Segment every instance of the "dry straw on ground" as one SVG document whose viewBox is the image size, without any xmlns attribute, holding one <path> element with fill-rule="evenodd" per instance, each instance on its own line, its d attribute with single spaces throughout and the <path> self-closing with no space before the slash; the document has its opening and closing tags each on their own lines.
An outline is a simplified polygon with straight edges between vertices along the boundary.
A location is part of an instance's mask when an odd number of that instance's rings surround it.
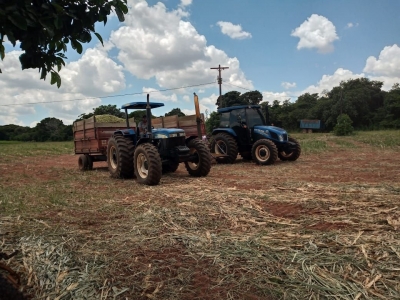
<svg viewBox="0 0 400 300">
<path fill-rule="evenodd" d="M 75 164 L 75 158 L 53 159 L 51 168 L 41 168 L 42 163 L 49 163 L 49 158 L 40 158 L 24 172 L 34 172 L 37 176 L 17 179 L 15 173 L 8 173 L 6 180 L 13 189 L 2 188 L 10 200 L 16 191 L 26 201 L 27 209 L 18 211 L 17 202 L 9 216 L 1 215 L 0 223 L 2 233 L 10 232 L 2 238 L 2 250 L 9 253 L 16 249 L 23 251 L 7 262 L 23 275 L 25 291 L 34 295 L 34 299 L 171 299 L 400 299 L 400 249 L 399 212 L 400 189 L 398 168 L 400 157 L 396 151 L 377 151 L 372 148 L 338 149 L 317 155 L 303 156 L 296 163 L 279 163 L 273 166 L 262 167 L 240 162 L 233 165 L 216 165 L 207 178 L 190 178 L 182 165 L 176 173 L 163 176 L 160 186 L 150 187 L 137 184 L 135 180 L 111 180 L 104 165 L 86 173 L 79 172 L 76 166 L 68 168 L 68 164 Z M 24 192 L 29 184 L 35 185 L 28 193 Z"/>
</svg>

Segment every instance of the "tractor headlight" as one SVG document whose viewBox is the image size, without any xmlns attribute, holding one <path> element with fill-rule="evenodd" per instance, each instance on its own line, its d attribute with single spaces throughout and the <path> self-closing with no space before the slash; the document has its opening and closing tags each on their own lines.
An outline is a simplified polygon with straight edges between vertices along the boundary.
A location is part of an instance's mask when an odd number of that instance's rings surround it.
<svg viewBox="0 0 400 300">
<path fill-rule="evenodd" d="M 169 137 L 165 134 L 157 133 L 159 134 L 156 134 L 154 138 L 157 139 L 165 139 Z"/>
<path fill-rule="evenodd" d="M 278 137 L 279 141 L 282 142 L 284 141 L 284 139 L 283 135 L 279 134 Z"/>
<path fill-rule="evenodd" d="M 181 137 L 185 137 L 186 136 L 185 132 L 181 132 L 177 134 L 179 135 L 177 136 Z"/>
<path fill-rule="evenodd" d="M 173 133 L 169 134 L 170 139 L 171 138 L 179 136 L 178 135 L 178 133 Z"/>
</svg>

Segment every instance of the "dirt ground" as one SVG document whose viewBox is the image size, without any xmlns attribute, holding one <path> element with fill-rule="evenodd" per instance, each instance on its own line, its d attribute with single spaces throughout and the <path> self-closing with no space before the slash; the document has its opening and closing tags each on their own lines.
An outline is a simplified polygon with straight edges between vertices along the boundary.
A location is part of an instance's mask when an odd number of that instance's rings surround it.
<svg viewBox="0 0 400 300">
<path fill-rule="evenodd" d="M 215 164 L 206 178 L 190 178 L 182 163 L 175 173 L 164 175 L 159 186 L 151 187 L 141 186 L 134 180 L 114 180 L 109 177 L 106 162 L 95 163 L 93 171 L 82 173 L 78 171 L 77 156 L 71 155 L 25 158 L 0 163 L 0 172 L 3 186 L 15 191 L 20 190 L 21 199 L 30 199 L 28 189 L 43 196 L 35 208 L 3 215 L 2 224 L 14 242 L 27 235 L 52 237 L 50 233 L 75 239 L 67 250 L 80 258 L 75 260 L 79 266 L 96 256 L 106 266 L 99 278 L 102 299 L 113 296 L 118 299 L 289 299 L 296 293 L 285 295 L 285 279 L 293 275 L 278 275 L 290 258 L 284 260 L 285 253 L 302 250 L 305 254 L 313 244 L 340 256 L 342 252 L 335 243 L 339 240 L 357 248 L 353 255 L 366 264 L 363 279 L 374 278 L 373 265 L 392 256 L 381 257 L 386 250 L 374 252 L 381 241 L 378 236 L 390 235 L 395 259 L 399 247 L 400 151 L 380 149 L 357 143 L 354 148 L 345 148 L 331 144 L 326 152 L 302 155 L 296 162 L 278 162 L 271 166 L 259 166 L 239 158 L 233 165 Z M 382 286 L 363 284 L 367 292 L 361 291 L 358 299 L 374 299 L 376 293 L 384 296 L 385 285 L 381 278 Z M 263 272 L 263 257 L 254 258 L 254 253 L 273 251 L 279 251 L 279 259 L 270 258 L 272 271 Z M 31 272 L 19 267 L 25 285 L 37 292 Z M 264 280 L 274 276 L 280 278 L 281 287 L 276 287 L 274 282 Z M 348 275 L 359 282 L 362 271 Z M 35 192 L 33 186 L 41 187 L 49 193 Z M 16 269 L 23 258 L 10 263 Z M 382 278 L 394 279 L 381 270 Z M 314 289 L 306 296 L 315 295 L 319 294 Z M 349 293 L 349 299 L 354 299 L 358 294 Z M 62 299 L 74 299 L 66 293 Z M 400 265 L 400 255 L 395 264 Z"/>
</svg>

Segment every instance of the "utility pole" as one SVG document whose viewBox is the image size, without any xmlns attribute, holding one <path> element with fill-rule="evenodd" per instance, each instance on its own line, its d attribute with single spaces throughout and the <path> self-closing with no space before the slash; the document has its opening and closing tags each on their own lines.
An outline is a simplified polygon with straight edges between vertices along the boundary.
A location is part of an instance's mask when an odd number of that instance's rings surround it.
<svg viewBox="0 0 400 300">
<path fill-rule="evenodd" d="M 209 68 L 212 69 L 217 69 L 219 71 L 219 75 L 217 79 L 218 79 L 219 89 L 219 95 L 221 98 L 222 92 L 221 86 L 222 84 L 221 70 L 229 69 L 229 67 L 221 67 L 219 64 L 219 67 Z M 223 107 L 222 104 L 221 102 L 221 107 Z"/>
</svg>

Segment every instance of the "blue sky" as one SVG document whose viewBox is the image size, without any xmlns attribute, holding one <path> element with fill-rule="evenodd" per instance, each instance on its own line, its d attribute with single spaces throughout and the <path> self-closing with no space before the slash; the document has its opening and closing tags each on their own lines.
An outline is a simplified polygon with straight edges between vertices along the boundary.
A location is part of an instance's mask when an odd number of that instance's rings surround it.
<svg viewBox="0 0 400 300">
<path fill-rule="evenodd" d="M 18 60 L 19 48 L 6 44 L 6 57 L 0 65 L 3 72 L 0 76 L 0 88 L 2 92 L 0 103 L 0 125 L 11 124 L 30 126 L 47 117 L 55 117 L 63 120 L 64 124 L 70 124 L 82 113 L 87 113 L 97 106 L 110 104 L 120 106 L 125 103 L 144 100 L 149 91 L 151 100 L 165 103 L 165 107 L 154 111 L 154 115 L 161 115 L 177 107 L 188 114 L 193 113 L 193 91 L 199 95 L 202 113 L 215 111 L 215 102 L 219 92 L 216 80 L 218 71 L 209 69 L 218 65 L 230 67 L 222 72 L 223 84 L 221 92 L 259 90 L 266 101 L 295 99 L 304 92 L 321 93 L 351 78 L 366 77 L 384 82 L 384 89 L 389 90 L 393 84 L 400 81 L 400 0 L 303 0 L 268 0 L 222 0 L 218 1 L 204 0 L 128 0 L 129 12 L 124 23 L 119 23 L 115 16 L 111 18 L 105 27 L 101 24 L 95 26 L 105 41 L 105 47 L 100 46 L 96 37 L 86 46 L 82 56 L 69 50 L 67 65 L 61 72 L 62 85 L 60 89 L 40 80 L 36 70 L 21 71 Z M 174 89 L 207 83 L 211 84 L 190 88 Z M 104 98 L 124 94 L 140 94 Z M 166 93 L 155 91 L 169 89 Z"/>
</svg>

